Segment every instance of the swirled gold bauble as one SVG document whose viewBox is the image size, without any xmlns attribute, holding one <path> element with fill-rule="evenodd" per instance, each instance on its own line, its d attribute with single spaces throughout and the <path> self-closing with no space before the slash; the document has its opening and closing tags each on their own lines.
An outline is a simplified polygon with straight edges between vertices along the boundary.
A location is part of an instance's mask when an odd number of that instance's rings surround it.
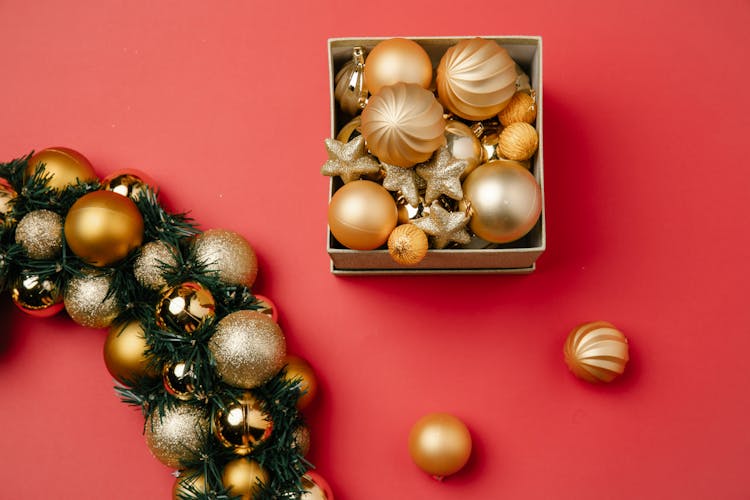
<svg viewBox="0 0 750 500">
<path fill-rule="evenodd" d="M 184 403 L 180 403 L 165 410 L 162 416 L 158 410 L 147 419 L 145 427 L 145 437 L 147 445 L 154 457 L 170 468 L 182 468 L 182 462 L 193 460 L 197 457 L 205 441 L 209 427 L 209 423 L 202 409 Z"/>
<path fill-rule="evenodd" d="M 65 288 L 64 295 L 65 309 L 73 321 L 80 325 L 92 328 L 104 328 L 109 327 L 122 310 L 115 293 L 110 293 L 112 282 L 112 276 L 107 274 L 85 273 L 83 275 L 70 278 Z"/>
<path fill-rule="evenodd" d="M 58 256 L 62 249 L 63 218 L 55 212 L 43 209 L 28 212 L 18 223 L 15 236 L 16 242 L 22 246 L 30 259 L 52 259 Z"/>
<path fill-rule="evenodd" d="M 139 321 L 132 321 L 124 324 L 117 324 L 110 327 L 103 349 L 104 360 L 108 371 L 116 380 L 123 384 L 132 384 L 144 377 L 154 377 L 158 375 L 158 370 L 151 363 L 146 351 L 148 347 L 145 336 L 145 330 Z"/>
<path fill-rule="evenodd" d="M 375 182 L 363 180 L 348 183 L 335 192 L 330 202 L 328 213 L 328 221 L 331 232 L 338 242 L 348 248 L 358 250 L 371 250 L 382 246 L 387 240 L 389 235 L 396 225 L 398 214 L 396 203 L 387 190 Z"/>
<path fill-rule="evenodd" d="M 192 369 L 185 362 L 168 363 L 163 367 L 162 377 L 165 390 L 178 399 L 185 401 L 192 399 L 194 396 L 195 384 L 195 380 Z"/>
<path fill-rule="evenodd" d="M 64 147 L 53 147 L 41 150 L 33 155 L 28 161 L 26 171 L 27 177 L 31 177 L 36 171 L 40 164 L 44 164 L 46 175 L 52 175 L 48 185 L 54 189 L 61 190 L 70 185 L 74 185 L 78 180 L 82 183 L 96 181 L 98 180 L 93 168 L 87 158 L 80 153 L 72 149 Z"/>
<path fill-rule="evenodd" d="M 362 113 L 361 131 L 371 152 L 383 162 L 400 167 L 411 167 L 418 163 L 428 160 L 435 150 L 445 143 L 445 121 L 442 107 L 431 92 L 415 84 L 396 83 L 382 88 L 379 94 L 372 96 Z"/>
<path fill-rule="evenodd" d="M 11 287 L 11 296 L 12 300 L 17 307 L 28 315 L 41 318 L 53 316 L 61 311 L 64 307 L 62 294 L 53 279 L 43 278 L 31 271 L 26 270 L 20 273 Z"/>
<path fill-rule="evenodd" d="M 475 121 L 487 119 L 501 111 L 512 97 L 516 90 L 515 84 L 517 76 L 515 63 L 506 50 L 494 41 L 477 38 L 463 40 L 447 50 L 443 56 L 437 70 L 437 90 L 440 101 L 447 109 L 462 118 Z"/>
<path fill-rule="evenodd" d="M 269 415 L 262 410 L 259 402 L 248 392 L 242 396 L 238 402 L 226 404 L 226 408 L 218 411 L 214 420 L 214 431 L 217 438 L 223 445 L 239 455 L 248 455 L 258 446 L 268 440 L 272 434 L 273 424 Z"/>
<path fill-rule="evenodd" d="M 570 370 L 578 377 L 589 382 L 610 382 L 624 373 L 626 365 L 629 359 L 628 339 L 611 323 L 604 321 L 596 321 L 580 325 L 573 329 L 568 336 L 564 346 L 564 355 L 565 361 Z"/>
<path fill-rule="evenodd" d="M 173 268 L 177 266 L 176 251 L 172 246 L 162 241 L 152 241 L 142 246 L 133 264 L 133 275 L 140 284 L 145 287 L 154 290 L 160 290 L 167 286 L 167 282 L 164 276 L 165 267 Z"/>
<path fill-rule="evenodd" d="M 206 264 L 206 270 L 217 273 L 219 279 L 226 284 L 252 286 L 257 276 L 258 270 L 257 259 L 254 251 L 249 242 L 241 235 L 232 231 L 220 229 L 210 229 L 196 236 L 193 242 L 193 247 L 196 258 Z"/>
<path fill-rule="evenodd" d="M 71 250 L 78 256 L 92 265 L 100 267 L 111 265 L 121 260 L 142 243 L 144 231 L 144 224 L 142 216 L 134 202 L 128 198 L 110 191 L 95 191 L 81 197 L 71 207 L 66 217 L 64 231 L 66 240 Z"/>
<path fill-rule="evenodd" d="M 246 458 L 240 458 L 229 462 L 224 468 L 222 475 L 222 482 L 224 486 L 230 490 L 230 495 L 234 496 L 238 496 L 243 500 L 252 500 L 260 490 L 260 483 L 268 486 L 269 480 L 269 476 L 267 472 L 257 461 Z"/>
<path fill-rule="evenodd" d="M 215 301 L 210 291 L 197 282 L 186 282 L 168 289 L 164 292 L 161 299 L 157 305 L 155 318 L 157 326 L 163 329 L 170 329 L 177 332 L 190 333 L 201 327 L 204 323 L 215 316 Z"/>
<path fill-rule="evenodd" d="M 483 154 L 482 146 L 479 140 L 472 130 L 465 124 L 457 120 L 447 120 L 445 128 L 445 136 L 447 149 L 453 159 L 466 161 L 466 166 L 461 174 L 462 180 L 478 166 L 482 162 Z"/>
<path fill-rule="evenodd" d="M 155 183 L 148 174 L 136 169 L 123 169 L 114 172 L 106 176 L 102 181 L 102 188 L 132 199 L 134 201 L 144 194 L 148 188 L 155 192 L 158 190 Z"/>
<path fill-rule="evenodd" d="M 413 427 L 409 436 L 409 452 L 416 465 L 429 474 L 439 478 L 456 473 L 465 466 L 471 454 L 472 444 L 471 436 L 465 424 L 455 416 L 445 413 L 433 413 L 422 417 Z"/>
<path fill-rule="evenodd" d="M 429 88 L 432 78 L 432 65 L 429 56 L 421 46 L 412 40 L 400 38 L 392 38 L 378 43 L 370 52 L 365 61 L 364 78 L 365 86 L 373 96 L 381 92 L 382 87 L 394 84 L 399 82 L 415 84 L 425 89 Z"/>
<path fill-rule="evenodd" d="M 197 471 L 182 471 L 179 477 L 177 477 L 174 483 L 172 493 L 172 500 L 182 500 L 186 497 L 191 499 L 195 493 L 207 493 L 205 476 L 201 473 Z"/>
<path fill-rule="evenodd" d="M 317 392 L 317 380 L 314 372 L 311 366 L 303 359 L 292 355 L 288 355 L 284 362 L 286 366 L 286 374 L 285 378 L 288 380 L 297 380 L 301 395 L 297 403 L 297 408 L 301 410 L 307 407 L 314 399 Z"/>
<path fill-rule="evenodd" d="M 308 471 L 302 476 L 301 481 L 304 493 L 301 499 L 308 500 L 334 500 L 333 492 L 331 488 L 322 476 L 313 471 Z"/>
</svg>

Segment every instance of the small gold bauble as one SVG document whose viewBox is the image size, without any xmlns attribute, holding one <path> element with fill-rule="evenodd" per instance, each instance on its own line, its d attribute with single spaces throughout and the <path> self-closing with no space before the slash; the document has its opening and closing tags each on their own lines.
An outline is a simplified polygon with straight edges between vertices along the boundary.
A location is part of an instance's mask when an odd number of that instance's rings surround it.
<svg viewBox="0 0 750 500">
<path fill-rule="evenodd" d="M 348 143 L 352 139 L 360 135 L 361 135 L 361 115 L 356 116 L 342 127 L 336 137 L 336 140 L 343 143 Z"/>
<path fill-rule="evenodd" d="M 209 423 L 202 409 L 184 403 L 165 409 L 163 416 L 159 411 L 153 412 L 146 422 L 145 429 L 146 442 L 154 457 L 170 468 L 183 468 L 183 462 L 194 460 L 201 451 L 206 439 L 209 428 Z"/>
<path fill-rule="evenodd" d="M 193 244 L 195 255 L 198 260 L 206 264 L 206 270 L 217 273 L 219 279 L 227 284 L 236 285 L 252 286 L 257 276 L 258 270 L 257 260 L 254 250 L 246 239 L 236 232 L 220 229 L 211 229 L 195 237 Z"/>
<path fill-rule="evenodd" d="M 441 478 L 455 473 L 464 467 L 470 457 L 472 446 L 471 435 L 463 422 L 454 416 L 446 413 L 433 413 L 425 416 L 416 422 L 409 435 L 409 452 L 416 465 L 429 474 Z"/>
<path fill-rule="evenodd" d="M 163 383 L 166 391 L 181 400 L 187 401 L 193 398 L 195 388 L 194 381 L 194 377 L 191 368 L 187 366 L 185 362 L 178 362 L 176 363 L 169 363 L 164 366 L 163 373 Z"/>
<path fill-rule="evenodd" d="M 192 471 L 182 471 L 175 481 L 173 486 L 172 495 L 172 500 L 181 500 L 186 497 L 191 498 L 197 493 L 206 494 L 207 492 L 206 482 L 204 474 L 194 470 Z"/>
<path fill-rule="evenodd" d="M 390 233 L 396 225 L 397 219 L 397 210 L 396 203 L 386 189 L 380 185 L 371 181 L 361 180 L 348 183 L 335 192 L 330 203 L 328 213 L 328 221 L 331 232 L 338 242 L 348 248 L 358 250 L 371 250 L 382 246 L 387 240 Z"/>
<path fill-rule="evenodd" d="M 172 330 L 178 332 L 191 333 L 200 327 L 208 320 L 215 317 L 215 301 L 210 291 L 197 282 L 187 282 L 165 290 L 156 308 L 156 323 L 159 328 Z"/>
<path fill-rule="evenodd" d="M 293 431 L 293 440 L 292 447 L 298 451 L 301 456 L 307 456 L 310 450 L 311 444 L 311 436 L 309 428 L 305 425 L 301 425 Z"/>
<path fill-rule="evenodd" d="M 155 182 L 145 173 L 136 169 L 124 169 L 111 173 L 102 180 L 102 188 L 116 193 L 129 198 L 134 201 L 144 195 L 149 188 L 156 193 L 157 190 Z"/>
<path fill-rule="evenodd" d="M 423 231 L 412 224 L 402 224 L 394 229 L 388 239 L 388 247 L 389 253 L 393 260 L 398 263 L 404 265 L 415 265 L 422 261 L 427 254 L 428 248 L 428 240 L 426 235 Z"/>
<path fill-rule="evenodd" d="M 314 471 L 308 471 L 301 477 L 302 487 L 304 492 L 302 498 L 305 500 L 334 500 L 332 490 L 324 478 Z"/>
<path fill-rule="evenodd" d="M 511 123 L 522 122 L 533 124 L 536 118 L 537 113 L 536 102 L 535 98 L 527 92 L 521 91 L 515 93 L 505 108 L 498 114 L 498 118 L 504 127 L 510 125 Z"/>
<path fill-rule="evenodd" d="M 177 260 L 175 256 L 177 251 L 170 245 L 162 241 L 152 241 L 142 246 L 139 250 L 138 255 L 133 264 L 133 273 L 137 281 L 144 287 L 154 290 L 160 290 L 168 285 L 164 277 L 164 268 L 167 267 L 173 268 L 177 266 Z"/>
<path fill-rule="evenodd" d="M 364 75 L 364 84 L 373 96 L 380 92 L 382 87 L 400 82 L 416 84 L 425 89 L 429 89 L 432 78 L 432 64 L 429 56 L 421 46 L 412 40 L 400 38 L 392 38 L 378 43 L 370 52 L 365 62 Z"/>
<path fill-rule="evenodd" d="M 61 147 L 45 148 L 34 154 L 27 163 L 26 176 L 31 177 L 36 171 L 40 164 L 44 164 L 46 175 L 52 175 L 48 185 L 54 189 L 61 190 L 68 186 L 73 185 L 78 181 L 82 183 L 96 181 L 98 180 L 90 163 L 82 154 L 69 148 Z"/>
<path fill-rule="evenodd" d="M 150 362 L 149 357 L 146 353 L 148 346 L 145 336 L 145 332 L 140 322 L 132 321 L 124 324 L 117 324 L 110 327 L 103 350 L 105 364 L 110 374 L 118 381 L 123 384 L 131 384 L 144 377 L 154 377 L 158 375 L 158 371 Z"/>
<path fill-rule="evenodd" d="M 629 359 L 628 339 L 611 323 L 603 321 L 596 321 L 577 326 L 570 332 L 564 346 L 564 353 L 565 361 L 569 368 L 577 377 L 593 383 L 600 382 L 610 382 L 624 373 L 626 365 Z"/>
<path fill-rule="evenodd" d="M 42 279 L 36 274 L 30 271 L 24 271 L 19 275 L 11 286 L 11 296 L 15 305 L 24 312 L 35 317 L 49 317 L 55 315 L 63 309 L 63 298 L 62 294 L 52 279 Z"/>
<path fill-rule="evenodd" d="M 8 182 L 4 179 L 0 178 L 0 222 L 5 224 L 12 209 L 13 204 L 17 194 Z"/>
<path fill-rule="evenodd" d="M 351 60 L 346 63 L 337 73 L 335 77 L 334 90 L 334 96 L 340 107 L 346 114 L 353 115 L 359 113 L 366 103 L 368 92 L 364 85 L 364 49 L 361 47 L 354 47 Z"/>
<path fill-rule="evenodd" d="M 66 240 L 71 250 L 78 256 L 92 265 L 99 267 L 112 265 L 126 257 L 131 251 L 140 246 L 143 239 L 144 225 L 142 216 L 134 202 L 130 199 L 110 191 L 96 191 L 87 194 L 78 199 L 70 209 L 66 217 L 64 229 Z"/>
<path fill-rule="evenodd" d="M 65 288 L 64 297 L 65 308 L 72 320 L 83 326 L 94 328 L 104 328 L 109 327 L 122 310 L 114 293 L 109 294 L 112 283 L 112 275 L 93 273 L 87 273 L 70 278 Z"/>
<path fill-rule="evenodd" d="M 218 410 L 214 422 L 214 432 L 221 443 L 238 455 L 248 455 L 259 445 L 268 440 L 272 433 L 273 425 L 269 415 L 262 410 L 259 402 L 247 391 L 238 402 L 229 403 L 224 410 Z"/>
<path fill-rule="evenodd" d="M 62 249 L 63 218 L 55 212 L 43 209 L 28 212 L 18 223 L 16 228 L 15 239 L 25 250 L 30 259 L 52 259 L 58 256 Z"/>
<path fill-rule="evenodd" d="M 444 135 L 445 134 L 447 150 L 454 159 L 466 161 L 467 165 L 460 176 L 462 180 L 482 162 L 483 152 L 482 146 L 473 131 L 465 124 L 457 120 L 447 120 Z"/>
<path fill-rule="evenodd" d="M 271 317 L 274 322 L 278 323 L 278 310 L 274 303 L 268 298 L 264 296 L 259 294 L 255 294 L 255 301 L 253 304 L 259 308 L 256 311 L 267 315 Z"/>
<path fill-rule="evenodd" d="M 230 495 L 241 497 L 241 500 L 251 500 L 260 490 L 260 483 L 267 485 L 269 481 L 268 473 L 254 460 L 242 457 L 231 461 L 224 467 L 222 475 L 222 481 L 224 486 L 230 489 Z"/>
<path fill-rule="evenodd" d="M 524 122 L 516 122 L 507 126 L 500 134 L 498 140 L 498 145 L 500 153 L 507 159 L 519 161 L 526 160 L 532 157 L 538 147 L 538 134 L 533 126 Z"/>
<path fill-rule="evenodd" d="M 286 366 L 285 371 L 285 378 L 290 381 L 297 380 L 301 395 L 297 403 L 297 408 L 301 410 L 305 408 L 314 400 L 318 386 L 314 371 L 308 362 L 296 356 L 288 355 L 284 362 Z"/>
</svg>

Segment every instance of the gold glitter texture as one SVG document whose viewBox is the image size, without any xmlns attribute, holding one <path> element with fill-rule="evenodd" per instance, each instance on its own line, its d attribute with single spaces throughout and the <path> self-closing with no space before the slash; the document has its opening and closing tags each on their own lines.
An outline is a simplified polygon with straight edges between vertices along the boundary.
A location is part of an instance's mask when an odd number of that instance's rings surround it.
<svg viewBox="0 0 750 500">
<path fill-rule="evenodd" d="M 380 171 L 380 165 L 366 152 L 364 137 L 360 135 L 346 143 L 329 138 L 325 140 L 325 145 L 329 159 L 323 166 L 321 170 L 322 174 L 328 176 L 340 176 L 345 183 L 357 180 L 362 176 L 368 174 L 374 174 Z"/>
<path fill-rule="evenodd" d="M 171 468 L 181 468 L 181 463 L 195 458 L 195 454 L 199 451 L 205 441 L 209 422 L 201 409 L 185 404 L 179 404 L 166 410 L 162 416 L 158 411 L 153 413 L 146 422 L 145 436 L 147 445 L 155 458 Z"/>
<path fill-rule="evenodd" d="M 66 310 L 72 319 L 80 325 L 93 328 L 104 328 L 110 326 L 121 310 L 114 294 L 107 297 L 113 278 L 109 275 L 91 273 L 73 277 L 68 281 L 64 294 L 64 302 Z"/>
<path fill-rule="evenodd" d="M 447 146 L 442 146 L 435 154 L 431 160 L 427 163 L 416 167 L 416 170 L 420 177 L 426 180 L 427 184 L 425 195 L 425 201 L 428 205 L 438 198 L 443 194 L 455 200 L 461 200 L 463 196 L 460 178 L 463 172 L 468 165 L 468 161 L 455 159 L 451 153 Z"/>
<path fill-rule="evenodd" d="M 54 212 L 42 209 L 33 211 L 25 215 L 18 223 L 15 236 L 16 242 L 24 248 L 31 259 L 53 259 L 60 254 L 62 247 L 63 220 L 61 216 Z"/>
<path fill-rule="evenodd" d="M 436 249 L 442 249 L 451 242 L 462 244 L 470 243 L 471 237 L 465 229 L 469 219 L 464 212 L 450 212 L 444 209 L 437 200 L 431 204 L 429 216 L 414 220 L 412 223 L 429 235 L 433 237 L 433 244 Z"/>
<path fill-rule="evenodd" d="M 144 287 L 154 290 L 159 290 L 167 286 L 167 283 L 163 276 L 163 271 L 165 267 L 176 267 L 177 263 L 171 246 L 164 242 L 160 241 L 153 241 L 142 246 L 136 259 L 133 265 L 133 273 L 137 281 Z"/>
<path fill-rule="evenodd" d="M 258 269 L 257 260 L 254 250 L 246 239 L 236 232 L 220 229 L 211 229 L 197 236 L 193 244 L 197 259 L 207 265 L 207 270 L 217 273 L 220 280 L 227 284 L 252 286 L 257 276 Z"/>
</svg>

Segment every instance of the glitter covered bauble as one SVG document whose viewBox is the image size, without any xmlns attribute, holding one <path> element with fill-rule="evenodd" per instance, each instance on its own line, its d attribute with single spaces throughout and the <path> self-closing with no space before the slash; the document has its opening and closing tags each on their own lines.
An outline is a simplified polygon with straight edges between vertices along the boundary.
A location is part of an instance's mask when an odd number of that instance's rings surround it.
<svg viewBox="0 0 750 500">
<path fill-rule="evenodd" d="M 506 243 L 517 240 L 527 234 L 534 226 L 539 218 L 542 207 L 542 195 L 540 187 L 533 175 L 518 163 L 494 161 L 480 166 L 467 177 L 463 184 L 464 199 L 460 204 L 461 210 L 467 210 L 471 217 L 469 224 L 472 231 L 482 239 L 495 243 Z"/>
<path fill-rule="evenodd" d="M 215 301 L 210 291 L 197 282 L 186 282 L 168 289 L 162 295 L 161 299 L 156 307 L 156 323 L 159 328 L 172 330 L 178 332 L 191 333 L 202 326 L 206 321 L 215 317 Z"/>
<path fill-rule="evenodd" d="M 65 309 L 73 320 L 80 325 L 93 328 L 104 328 L 110 326 L 122 310 L 114 293 L 109 294 L 112 283 L 112 276 L 107 274 L 85 273 L 83 275 L 71 277 L 65 287 L 64 296 Z"/>
<path fill-rule="evenodd" d="M 163 369 L 163 383 L 166 391 L 177 398 L 185 401 L 193 398 L 195 387 L 195 379 L 191 368 L 184 362 L 178 362 L 174 363 L 167 363 Z"/>
<path fill-rule="evenodd" d="M 172 495 L 172 500 L 182 500 L 185 498 L 193 498 L 196 493 L 204 494 L 207 493 L 205 476 L 201 472 L 192 470 L 182 471 L 175 481 L 173 486 Z"/>
<path fill-rule="evenodd" d="M 292 447 L 296 449 L 301 456 L 307 456 L 310 450 L 311 444 L 311 436 L 310 431 L 308 427 L 304 425 L 301 425 L 295 429 L 292 434 L 293 436 L 293 440 Z"/>
<path fill-rule="evenodd" d="M 175 256 L 177 250 L 170 245 L 162 241 L 152 241 L 142 246 L 133 264 L 133 273 L 137 281 L 144 287 L 154 290 L 160 290 L 167 286 L 167 282 L 164 277 L 164 267 L 173 268 L 177 266 L 177 260 Z"/>
<path fill-rule="evenodd" d="M 239 401 L 227 404 L 225 409 L 220 409 L 216 414 L 214 422 L 214 428 L 216 436 L 223 445 L 239 455 L 248 455 L 259 445 L 265 442 L 272 435 L 273 425 L 269 415 L 262 410 L 259 402 L 248 392 L 243 394 Z"/>
<path fill-rule="evenodd" d="M 516 64 L 505 49 L 492 40 L 475 38 L 463 40 L 447 50 L 440 61 L 437 71 L 437 92 L 441 103 L 449 110 L 460 117 L 469 120 L 483 120 L 494 116 L 505 107 L 516 91 Z"/>
<path fill-rule="evenodd" d="M 44 163 L 45 175 L 51 175 L 48 185 L 54 189 L 60 190 L 79 181 L 82 183 L 96 181 L 98 180 L 93 168 L 87 158 L 77 151 L 64 147 L 53 147 L 44 149 L 34 154 L 28 161 L 26 171 L 27 177 L 31 177 L 40 165 Z"/>
<path fill-rule="evenodd" d="M 30 271 L 23 271 L 11 286 L 11 296 L 15 305 L 24 312 L 35 317 L 49 317 L 55 315 L 63 309 L 63 297 L 59 289 L 53 280 L 49 278 L 45 279 Z"/>
<path fill-rule="evenodd" d="M 483 150 L 478 138 L 471 129 L 465 124 L 456 120 L 447 120 L 445 128 L 446 147 L 452 158 L 466 161 L 466 166 L 461 174 L 461 179 L 464 178 L 480 164 L 482 164 Z"/>
<path fill-rule="evenodd" d="M 386 241 L 397 223 L 398 211 L 395 201 L 384 187 L 372 181 L 360 180 L 348 183 L 335 192 L 330 202 L 328 213 L 328 221 L 331 232 L 338 242 L 348 248 L 358 250 L 371 250 L 382 246 Z"/>
<path fill-rule="evenodd" d="M 134 202 L 128 198 L 110 191 L 95 191 L 81 197 L 71 207 L 66 217 L 64 227 L 65 237 L 69 247 L 75 254 L 92 265 L 100 267 L 112 265 L 126 257 L 131 251 L 140 246 L 143 239 L 144 225 L 142 216 Z"/>
<path fill-rule="evenodd" d="M 428 239 L 425 232 L 414 225 L 406 223 L 396 227 L 391 233 L 388 240 L 388 248 L 391 258 L 396 262 L 403 265 L 416 265 L 426 256 L 428 249 Z"/>
<path fill-rule="evenodd" d="M 431 92 L 415 84 L 398 83 L 383 88 L 380 93 L 371 97 L 362 114 L 361 131 L 371 152 L 383 162 L 400 167 L 410 167 L 429 159 L 433 152 L 445 143 L 444 131 L 445 123 L 442 107 Z"/>
<path fill-rule="evenodd" d="M 301 394 L 296 407 L 301 410 L 307 407 L 314 399 L 317 392 L 317 381 L 312 367 L 303 359 L 296 356 L 288 355 L 284 362 L 286 366 L 285 371 L 285 379 L 292 381 L 296 381 Z"/>
<path fill-rule="evenodd" d="M 251 288 L 256 278 L 258 271 L 257 259 L 254 250 L 246 239 L 236 232 L 220 229 L 211 229 L 195 237 L 193 244 L 194 253 L 197 260 L 206 264 L 206 270 L 217 273 L 219 278 L 223 283 L 231 285 L 243 285 Z"/>
<path fill-rule="evenodd" d="M 354 115 L 360 112 L 366 101 L 368 92 L 364 85 L 364 49 L 361 47 L 353 47 L 352 60 L 348 61 L 337 73 L 335 77 L 334 90 L 334 96 L 343 111 L 350 115 Z"/>
<path fill-rule="evenodd" d="M 308 471 L 301 477 L 302 488 L 304 492 L 301 499 L 308 500 L 335 500 L 331 488 L 322 476 L 313 471 Z"/>
<path fill-rule="evenodd" d="M 222 482 L 224 486 L 230 490 L 229 492 L 231 496 L 238 496 L 243 500 L 252 500 L 260 490 L 259 482 L 267 486 L 269 482 L 269 476 L 266 470 L 261 467 L 256 461 L 246 458 L 240 458 L 229 462 L 224 468 L 222 475 Z"/>
<path fill-rule="evenodd" d="M 629 359 L 628 339 L 611 323 L 603 321 L 597 321 L 579 325 L 570 332 L 564 346 L 564 353 L 565 361 L 571 371 L 578 377 L 590 382 L 610 382 L 622 374 Z"/>
<path fill-rule="evenodd" d="M 30 259 L 52 259 L 58 256 L 62 249 L 63 218 L 55 212 L 42 209 L 27 213 L 18 223 L 15 235 L 16 242 L 22 246 Z"/>
<path fill-rule="evenodd" d="M 156 193 L 157 190 L 155 182 L 145 173 L 136 169 L 124 169 L 111 173 L 102 180 L 102 188 L 116 193 L 129 198 L 135 201 L 144 194 L 149 188 Z"/>
<path fill-rule="evenodd" d="M 429 56 L 421 46 L 412 40 L 400 38 L 392 38 L 378 43 L 370 52 L 365 62 L 364 75 L 364 85 L 374 96 L 381 92 L 382 87 L 395 84 L 401 82 L 415 84 L 425 89 L 429 88 L 432 80 L 432 64 Z"/>
<path fill-rule="evenodd" d="M 498 138 L 498 148 L 503 157 L 513 160 L 520 161 L 527 160 L 533 156 L 538 147 L 539 140 L 537 132 L 533 126 L 524 122 L 517 122 L 509 125 L 503 129 Z"/>
<path fill-rule="evenodd" d="M 170 468 L 182 468 L 182 463 L 186 461 L 195 460 L 200 452 L 205 441 L 209 427 L 209 423 L 202 409 L 183 403 L 165 409 L 163 414 L 157 410 L 146 420 L 145 433 L 146 443 L 154 457 Z"/>
<path fill-rule="evenodd" d="M 103 349 L 104 360 L 108 371 L 116 380 L 123 384 L 128 385 L 133 383 L 144 377 L 154 377 L 158 375 L 158 371 L 150 362 L 150 358 L 146 353 L 148 346 L 145 336 L 145 330 L 139 321 L 132 321 L 124 324 L 116 324 L 110 327 Z"/>
<path fill-rule="evenodd" d="M 410 455 L 417 466 L 429 474 L 441 478 L 455 473 L 464 467 L 470 457 L 472 446 L 471 436 L 465 424 L 459 419 L 452 415 L 445 413 L 433 413 L 425 416 L 416 422 L 410 433 L 408 443 Z"/>
<path fill-rule="evenodd" d="M 216 361 L 216 369 L 222 380 L 232 386 L 250 389 L 263 383 L 279 371 L 283 365 L 286 352 L 286 342 L 280 327 L 267 315 L 256 311 L 242 310 L 228 315 L 218 322 L 208 345 Z"/>
</svg>

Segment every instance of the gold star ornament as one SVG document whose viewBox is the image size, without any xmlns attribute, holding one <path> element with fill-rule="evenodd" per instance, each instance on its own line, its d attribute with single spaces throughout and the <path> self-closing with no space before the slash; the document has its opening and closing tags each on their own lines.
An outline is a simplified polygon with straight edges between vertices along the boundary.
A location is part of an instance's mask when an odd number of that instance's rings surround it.
<svg viewBox="0 0 750 500">
<path fill-rule="evenodd" d="M 468 161 L 454 158 L 447 147 L 443 146 L 436 152 L 431 160 L 425 164 L 416 167 L 417 172 L 427 183 L 425 197 L 426 203 L 431 203 L 443 194 L 455 200 L 461 200 L 463 196 L 460 177 L 463 171 L 468 165 Z"/>
<path fill-rule="evenodd" d="M 385 174 L 383 181 L 383 187 L 390 191 L 398 192 L 410 205 L 415 206 L 419 205 L 419 193 L 420 187 L 424 189 L 424 183 L 423 179 L 419 177 L 413 168 L 406 168 L 388 164 L 389 163 L 380 162 Z"/>
<path fill-rule="evenodd" d="M 445 248 L 449 243 L 454 242 L 461 244 L 469 244 L 471 237 L 465 228 L 469 221 L 469 217 L 463 212 L 451 212 L 445 209 L 436 201 L 431 204 L 429 215 L 412 221 L 413 224 L 426 233 L 431 236 L 434 248 L 439 249 Z"/>
<path fill-rule="evenodd" d="M 364 175 L 377 173 L 380 169 L 380 164 L 367 153 L 363 136 L 358 136 L 346 143 L 329 138 L 325 139 L 325 145 L 329 158 L 323 166 L 321 170 L 322 174 L 328 176 L 340 176 L 345 183 L 357 180 Z"/>
</svg>

